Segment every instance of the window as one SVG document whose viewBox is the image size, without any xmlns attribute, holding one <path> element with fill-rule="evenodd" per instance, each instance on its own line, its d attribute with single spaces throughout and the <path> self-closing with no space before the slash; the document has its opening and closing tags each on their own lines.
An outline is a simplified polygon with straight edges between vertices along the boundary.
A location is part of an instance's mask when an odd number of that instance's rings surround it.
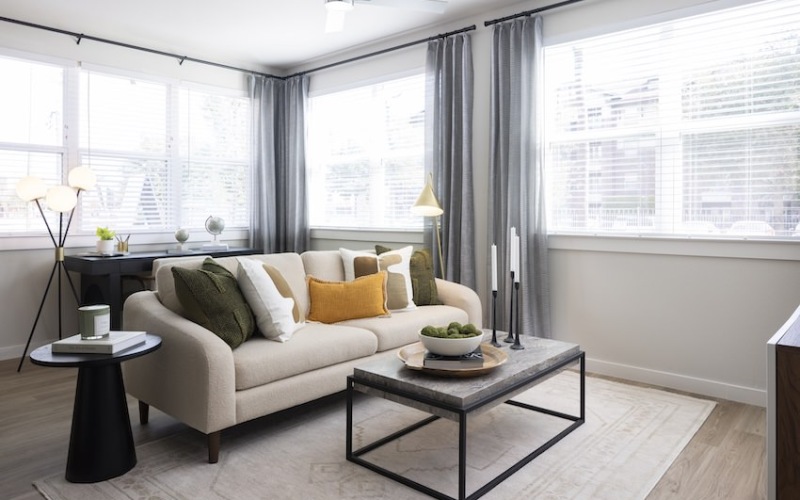
<svg viewBox="0 0 800 500">
<path fill-rule="evenodd" d="M 227 228 L 249 227 L 250 200 L 250 108 L 248 99 L 240 95 L 229 95 L 221 89 L 206 90 L 118 75 L 87 71 L 81 73 L 81 151 L 83 164 L 88 164 L 98 175 L 98 188 L 82 197 L 80 227 L 88 231 L 111 220 L 118 231 L 173 230 L 177 227 L 202 228 L 207 217 L 214 215 L 224 218 Z"/>
<path fill-rule="evenodd" d="M 60 66 L 4 57 L 0 57 L 0 115 L 0 164 L 2 168 L 0 191 L 0 233 L 20 233 L 33 230 L 44 230 L 44 225 L 35 204 L 23 202 L 16 195 L 16 182 L 27 175 L 39 177 L 49 185 L 55 185 L 61 182 L 63 159 L 66 153 L 63 135 L 64 107 L 63 100 L 65 72 Z M 58 223 L 54 216 L 50 222 Z"/>
<path fill-rule="evenodd" d="M 424 109 L 425 101 L 424 74 L 314 97 L 310 101 L 309 137 L 308 142 L 310 223 L 312 227 L 361 229 L 389 229 L 412 230 L 422 228 L 423 218 L 411 214 L 410 210 L 424 184 Z"/>
<path fill-rule="evenodd" d="M 800 236 L 800 21 L 800 4 L 791 0 L 775 0 L 545 48 L 544 52 L 546 165 L 548 178 L 548 223 L 550 232 L 603 234 L 616 233 L 796 238 Z"/>
<path fill-rule="evenodd" d="M 201 229 L 209 215 L 223 217 L 228 229 L 249 228 L 250 219 L 250 103 L 244 92 L 194 86 L 103 70 L 51 65 L 0 57 L 0 110 L 0 160 L 3 166 L 0 199 L 0 234 L 10 236 L 44 232 L 45 228 L 36 206 L 17 199 L 15 191 L 16 182 L 26 175 L 40 176 L 49 186 L 66 183 L 68 165 L 87 165 L 96 173 L 98 182 L 95 189 L 82 193 L 72 226 L 72 234 L 94 234 L 96 226 L 107 226 L 124 233 L 172 233 L 178 226 Z M 45 209 L 45 214 L 57 223 L 56 215 Z"/>
</svg>

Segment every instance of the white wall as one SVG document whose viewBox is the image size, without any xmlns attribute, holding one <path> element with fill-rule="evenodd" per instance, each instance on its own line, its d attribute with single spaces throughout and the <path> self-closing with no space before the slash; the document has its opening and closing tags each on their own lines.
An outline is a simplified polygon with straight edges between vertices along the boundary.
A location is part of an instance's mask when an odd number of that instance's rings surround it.
<svg viewBox="0 0 800 500">
<path fill-rule="evenodd" d="M 800 303 L 800 249 L 797 243 L 724 242 L 719 244 L 635 239 L 551 237 L 553 326 L 555 338 L 579 343 L 586 350 L 590 370 L 690 391 L 763 405 L 765 400 L 765 342 Z M 475 202 L 479 290 L 486 296 L 486 259 L 491 231 L 488 209 L 489 109 L 489 60 L 491 31 L 482 21 L 540 6 L 539 1 L 526 1 L 513 8 L 406 36 L 307 65 L 300 70 L 477 23 L 478 27 L 472 34 L 475 75 L 474 130 L 473 144 L 476 197 Z M 7 273 L 0 286 L 4 299 L 0 304 L 0 357 L 12 357 L 20 354 L 52 262 L 52 251 L 1 252 Z M 709 9 L 713 3 L 700 0 L 677 0 L 669 2 L 643 2 L 635 0 L 590 0 L 549 14 L 545 20 L 545 39 L 558 41 L 632 25 L 638 17 L 664 18 L 677 8 Z M 311 92 L 343 87 L 355 81 L 369 80 L 391 71 L 402 72 L 425 62 L 423 45 L 312 74 Z M 370 247 L 374 242 L 419 244 L 419 234 L 334 234 L 318 231 L 313 242 L 314 248 Z M 48 35 L 18 31 L 10 35 L 5 28 L 0 32 L 0 45 L 61 55 L 63 40 L 42 42 Z M 154 68 L 172 74 L 178 65 L 126 52 L 98 54 L 96 64 L 123 61 L 133 69 Z M 45 328 L 36 338 L 40 342 L 53 337 L 53 302 L 46 305 Z M 192 68 L 192 79 L 238 78 Z"/>
</svg>

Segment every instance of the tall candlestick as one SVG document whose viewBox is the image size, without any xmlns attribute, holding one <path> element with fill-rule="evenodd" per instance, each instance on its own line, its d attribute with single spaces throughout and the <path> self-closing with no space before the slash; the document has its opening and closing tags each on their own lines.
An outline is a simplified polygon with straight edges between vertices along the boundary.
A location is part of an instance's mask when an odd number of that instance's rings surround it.
<svg viewBox="0 0 800 500">
<path fill-rule="evenodd" d="M 520 240 L 519 236 L 515 235 L 514 247 L 515 251 L 515 261 L 514 265 L 515 273 L 515 283 L 519 283 L 521 274 L 520 261 Z"/>
<path fill-rule="evenodd" d="M 496 292 L 498 290 L 497 271 L 497 247 L 494 243 L 491 246 L 491 289 Z"/>
<path fill-rule="evenodd" d="M 514 244 L 516 236 L 516 231 L 515 227 L 511 227 L 509 237 L 509 269 L 511 273 L 516 273 L 517 269 L 515 268 L 516 260 L 516 248 Z"/>
</svg>

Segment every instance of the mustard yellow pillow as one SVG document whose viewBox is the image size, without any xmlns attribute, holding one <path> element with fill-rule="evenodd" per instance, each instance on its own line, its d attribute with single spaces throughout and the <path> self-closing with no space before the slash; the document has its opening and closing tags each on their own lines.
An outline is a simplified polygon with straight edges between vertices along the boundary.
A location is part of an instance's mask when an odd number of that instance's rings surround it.
<svg viewBox="0 0 800 500">
<path fill-rule="evenodd" d="M 321 280 L 309 275 L 307 279 L 310 301 L 310 306 L 307 320 L 325 323 L 334 323 L 345 320 L 390 315 L 386 305 L 387 296 L 386 292 L 387 272 L 383 271 L 375 274 L 364 276 L 348 282 L 333 282 Z"/>
</svg>

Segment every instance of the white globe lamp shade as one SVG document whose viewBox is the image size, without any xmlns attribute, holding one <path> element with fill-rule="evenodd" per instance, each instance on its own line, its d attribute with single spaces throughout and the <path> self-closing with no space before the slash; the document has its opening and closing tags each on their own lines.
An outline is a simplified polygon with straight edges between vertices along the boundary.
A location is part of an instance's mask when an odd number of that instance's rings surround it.
<svg viewBox="0 0 800 500">
<path fill-rule="evenodd" d="M 49 209 L 59 212 L 67 212 L 73 209 L 77 203 L 77 194 L 73 188 L 66 186 L 57 186 L 49 189 L 46 196 L 46 203 Z"/>
<path fill-rule="evenodd" d="M 38 199 L 45 198 L 47 192 L 47 188 L 41 178 L 33 176 L 28 176 L 19 180 L 16 186 L 16 192 L 19 198 L 27 202 Z"/>
<path fill-rule="evenodd" d="M 68 179 L 69 185 L 73 188 L 83 190 L 92 190 L 96 185 L 96 181 L 97 181 L 95 173 L 87 166 L 82 166 L 70 170 Z"/>
</svg>

